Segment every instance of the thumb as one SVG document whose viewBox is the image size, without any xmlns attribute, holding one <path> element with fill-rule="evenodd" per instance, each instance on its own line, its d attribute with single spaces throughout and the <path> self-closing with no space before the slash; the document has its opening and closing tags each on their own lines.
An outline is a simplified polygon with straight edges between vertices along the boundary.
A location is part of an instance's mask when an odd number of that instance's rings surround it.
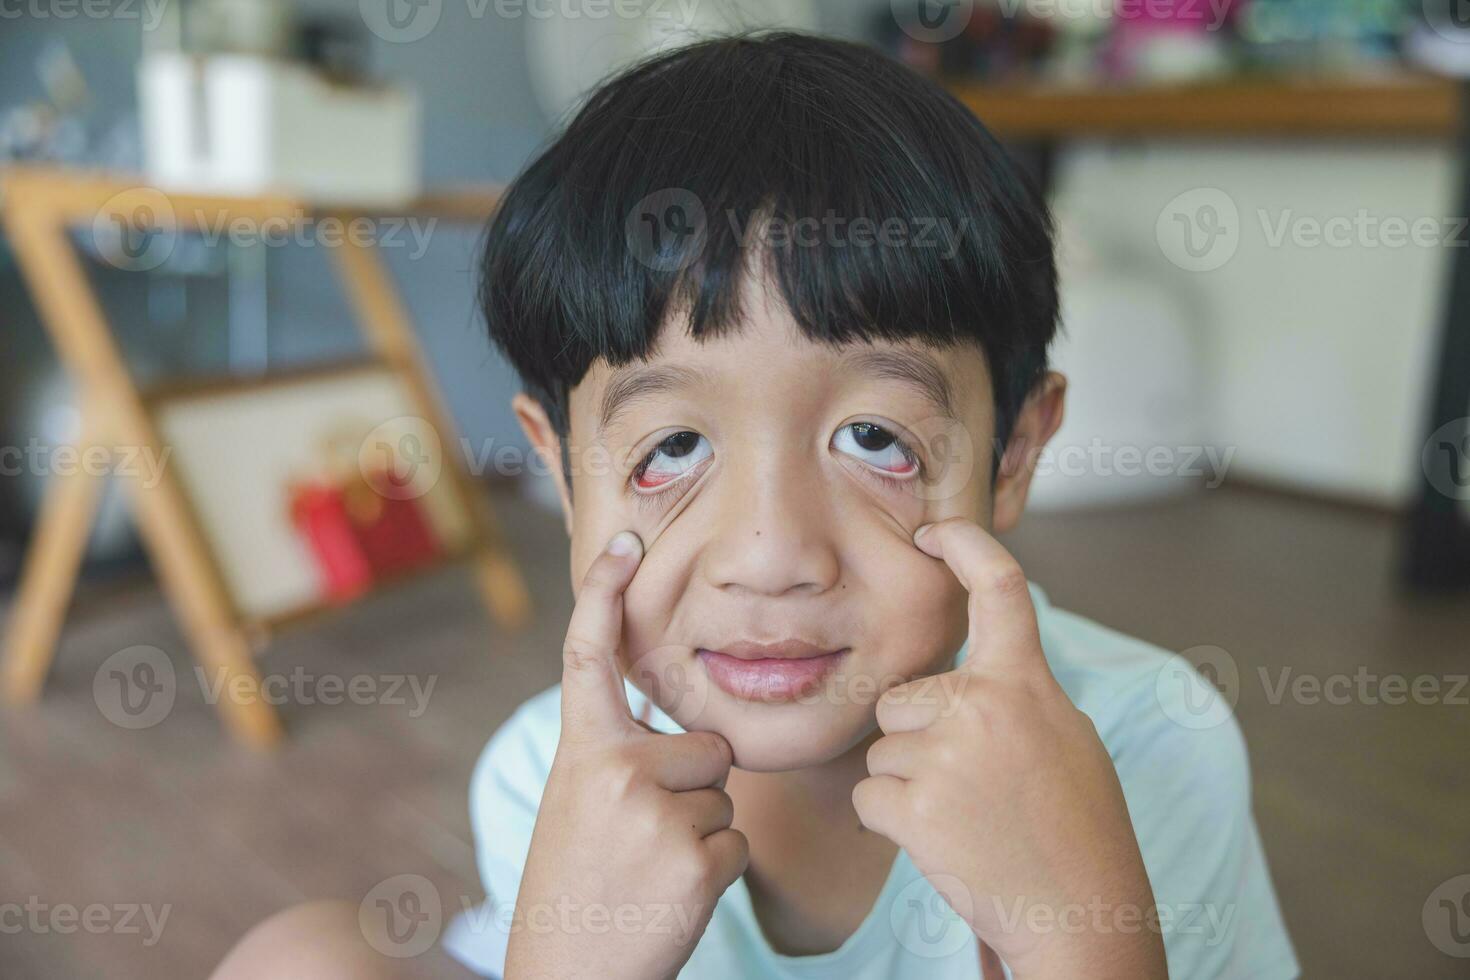
<svg viewBox="0 0 1470 980">
<path fill-rule="evenodd" d="M 621 641 L 623 614 L 623 594 L 641 562 L 643 547 L 637 535 L 628 530 L 615 535 L 587 570 L 569 623 L 563 650 L 562 715 L 564 731 L 604 732 L 632 726 L 632 717 L 623 686 L 623 679 L 617 656 Z"/>
</svg>

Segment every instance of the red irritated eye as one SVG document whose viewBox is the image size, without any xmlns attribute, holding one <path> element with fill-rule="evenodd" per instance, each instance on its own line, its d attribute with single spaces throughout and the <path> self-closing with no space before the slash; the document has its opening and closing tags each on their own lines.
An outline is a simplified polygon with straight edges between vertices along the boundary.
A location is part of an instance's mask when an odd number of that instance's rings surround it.
<svg viewBox="0 0 1470 980">
<path fill-rule="evenodd" d="M 856 422 L 842 427 L 834 435 L 832 442 L 833 448 L 891 477 L 906 478 L 917 474 L 919 468 L 917 459 L 913 452 L 892 433 L 879 425 L 867 422 Z"/>
<path fill-rule="evenodd" d="M 664 439 L 648 455 L 635 473 L 634 484 L 637 489 L 644 492 L 659 490 L 678 480 L 712 456 L 712 449 L 707 439 L 693 431 L 681 431 Z"/>
</svg>

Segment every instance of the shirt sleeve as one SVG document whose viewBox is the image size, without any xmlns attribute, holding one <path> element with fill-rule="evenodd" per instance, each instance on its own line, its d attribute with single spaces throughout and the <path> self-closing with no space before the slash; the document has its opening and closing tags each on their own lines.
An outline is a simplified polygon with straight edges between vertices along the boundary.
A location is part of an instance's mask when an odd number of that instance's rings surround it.
<svg viewBox="0 0 1470 980">
<path fill-rule="evenodd" d="M 1128 715 L 1124 742 L 1110 745 L 1153 890 L 1171 978 L 1178 980 L 1291 980 L 1300 972 L 1270 879 L 1265 856 L 1251 810 L 1251 786 L 1246 744 L 1232 712 L 1200 713 L 1199 706 L 1220 695 L 1181 658 L 1171 657 L 1120 700 L 1113 716 Z"/>
<path fill-rule="evenodd" d="M 502 978 L 514 907 L 541 798 L 559 734 L 558 692 L 553 688 L 522 705 L 490 739 L 477 762 L 471 779 L 469 807 L 478 869 L 487 897 L 481 905 L 463 911 L 447 928 L 443 942 L 448 952 L 470 969 L 485 977 Z"/>
</svg>

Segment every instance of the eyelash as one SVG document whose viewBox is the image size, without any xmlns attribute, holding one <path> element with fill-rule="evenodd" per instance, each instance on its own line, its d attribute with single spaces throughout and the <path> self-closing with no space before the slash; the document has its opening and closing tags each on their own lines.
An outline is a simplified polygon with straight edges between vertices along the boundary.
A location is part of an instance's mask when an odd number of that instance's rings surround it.
<svg viewBox="0 0 1470 980">
<path fill-rule="evenodd" d="M 665 449 L 674 438 L 691 433 L 700 439 L 705 438 L 690 430 L 681 430 L 666 437 L 649 450 L 635 468 L 629 479 L 629 485 L 640 507 L 657 508 L 668 498 L 681 490 L 689 475 L 703 468 L 705 460 L 701 460 L 684 472 L 670 479 L 658 489 L 648 490 L 637 489 L 637 485 L 659 452 Z M 914 467 L 914 472 L 903 476 L 895 476 L 861 460 L 856 460 L 865 475 L 889 488 L 901 489 L 917 477 L 923 479 L 925 472 L 923 461 L 904 439 L 890 428 L 876 423 L 859 421 L 848 423 L 839 429 L 838 433 L 857 425 L 866 425 L 885 434 L 903 458 Z"/>
<path fill-rule="evenodd" d="M 638 490 L 636 484 L 642 478 L 656 456 L 675 439 L 682 435 L 693 434 L 701 439 L 705 438 L 689 430 L 680 430 L 661 439 L 643 458 L 635 468 L 629 479 L 629 484 L 639 506 L 653 509 L 659 506 L 681 488 L 690 474 L 703 468 L 704 460 L 700 461 L 682 473 L 670 479 L 656 490 Z"/>
<path fill-rule="evenodd" d="M 903 489 L 916 479 L 923 480 L 926 470 L 923 461 L 903 437 L 889 427 L 878 423 L 859 420 L 845 424 L 838 432 L 860 425 L 866 425 L 885 434 L 905 460 L 914 467 L 913 472 L 900 476 L 896 476 L 870 464 L 857 460 L 864 475 L 892 489 Z"/>
</svg>

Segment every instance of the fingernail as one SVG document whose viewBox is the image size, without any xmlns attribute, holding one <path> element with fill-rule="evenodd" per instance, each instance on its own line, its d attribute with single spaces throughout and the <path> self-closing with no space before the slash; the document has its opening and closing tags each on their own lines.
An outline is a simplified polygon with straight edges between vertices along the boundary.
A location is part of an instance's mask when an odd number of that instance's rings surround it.
<svg viewBox="0 0 1470 980">
<path fill-rule="evenodd" d="M 608 553 L 619 557 L 637 554 L 641 548 L 641 543 L 637 535 L 630 531 L 623 531 L 612 537 L 607 546 Z"/>
<path fill-rule="evenodd" d="M 913 537 L 913 540 L 917 543 L 919 540 L 933 525 L 932 523 L 926 523 L 915 530 Z"/>
</svg>

